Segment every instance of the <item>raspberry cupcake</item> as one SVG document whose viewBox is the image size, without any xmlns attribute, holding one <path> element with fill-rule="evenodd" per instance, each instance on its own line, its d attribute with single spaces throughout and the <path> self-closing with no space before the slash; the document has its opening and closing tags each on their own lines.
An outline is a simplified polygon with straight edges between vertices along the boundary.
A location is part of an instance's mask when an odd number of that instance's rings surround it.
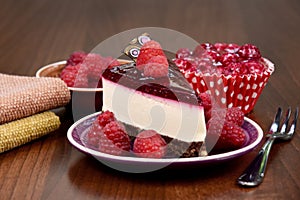
<svg viewBox="0 0 300 200">
<path fill-rule="evenodd" d="M 176 54 L 175 63 L 198 94 L 206 92 L 210 93 L 217 103 L 224 104 L 227 108 L 238 107 L 246 114 L 250 112 L 254 107 L 258 99 L 270 76 L 274 71 L 274 66 L 272 62 L 267 59 L 262 57 L 258 48 L 251 44 L 245 44 L 241 46 L 234 44 L 218 43 L 214 44 L 204 43 L 197 46 L 192 52 L 188 49 L 179 49 Z"/>
</svg>

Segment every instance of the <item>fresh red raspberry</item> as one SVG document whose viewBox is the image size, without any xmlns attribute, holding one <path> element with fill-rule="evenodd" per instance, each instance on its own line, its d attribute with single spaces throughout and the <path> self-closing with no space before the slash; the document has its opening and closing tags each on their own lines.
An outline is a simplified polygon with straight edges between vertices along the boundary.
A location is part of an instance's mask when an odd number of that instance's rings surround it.
<svg viewBox="0 0 300 200">
<path fill-rule="evenodd" d="M 192 52 L 187 48 L 183 48 L 179 49 L 176 53 L 176 58 L 184 58 L 188 57 L 192 55 Z"/>
<path fill-rule="evenodd" d="M 209 57 L 213 62 L 217 62 L 220 61 L 221 54 L 215 50 L 207 50 L 204 55 L 205 56 Z"/>
<path fill-rule="evenodd" d="M 243 67 L 247 69 L 248 69 L 249 73 L 254 74 L 259 74 L 264 72 L 265 68 L 265 67 L 261 62 L 254 60 L 248 60 L 250 61 L 246 61 L 242 63 Z"/>
<path fill-rule="evenodd" d="M 101 113 L 93 123 L 89 131 L 86 136 L 87 142 L 88 147 L 106 153 L 114 155 L 120 155 L 125 153 L 130 150 L 130 140 L 128 135 L 126 132 L 124 125 L 120 122 L 116 120 L 113 113 L 109 111 L 106 111 Z"/>
<path fill-rule="evenodd" d="M 74 81 L 74 85 L 73 87 L 83 88 L 87 88 L 88 86 L 88 76 L 87 78 L 89 71 L 88 67 L 87 69 L 82 63 L 77 65 L 79 65 L 79 67 L 78 72 L 76 77 Z"/>
<path fill-rule="evenodd" d="M 126 132 L 125 128 L 120 122 L 116 121 L 111 121 L 110 123 L 106 124 L 104 128 L 102 129 L 104 134 L 100 134 L 99 145 L 99 151 L 110 154 L 115 155 L 120 155 L 126 152 L 123 151 L 129 151 L 130 149 L 130 140 L 128 135 Z"/>
<path fill-rule="evenodd" d="M 110 57 L 102 57 L 101 55 L 93 53 L 89 53 L 87 54 L 83 52 L 74 52 L 70 57 L 67 62 L 67 67 L 64 68 L 61 74 L 61 77 L 66 83 L 69 87 L 79 87 L 84 88 L 91 87 L 97 87 L 101 79 L 103 71 L 107 68 L 110 68 L 117 65 L 120 65 L 119 61 Z"/>
<path fill-rule="evenodd" d="M 232 123 L 225 122 L 222 132 L 216 144 L 216 148 L 219 149 L 236 149 L 240 148 L 244 145 L 246 138 L 246 136 L 244 130 L 240 127 Z"/>
<path fill-rule="evenodd" d="M 88 82 L 87 75 L 85 74 L 81 74 L 79 72 L 74 81 L 74 86 L 72 87 L 81 88 L 87 88 L 88 86 Z"/>
<path fill-rule="evenodd" d="M 116 120 L 116 119 L 113 112 L 107 110 L 107 111 L 102 112 L 97 118 L 98 123 L 101 127 L 105 127 L 105 125 L 111 122 Z"/>
<path fill-rule="evenodd" d="M 81 65 L 77 65 L 71 66 L 73 65 L 67 65 L 62 71 L 60 75 L 60 78 L 66 83 L 68 87 L 72 87 L 74 86 L 74 82 L 78 73 L 80 66 Z"/>
<path fill-rule="evenodd" d="M 157 56 L 165 56 L 165 55 L 159 43 L 153 40 L 151 40 L 145 43 L 144 43 L 140 50 L 140 52 L 137 58 L 136 63 L 136 68 L 141 71 L 143 70 L 145 66 L 149 61 L 152 57 Z"/>
<path fill-rule="evenodd" d="M 67 64 L 65 65 L 76 65 L 82 63 L 86 56 L 86 53 L 82 51 L 75 51 L 77 52 L 73 52 L 67 60 Z"/>
<path fill-rule="evenodd" d="M 92 125 L 86 136 L 87 145 L 88 147 L 93 149 L 98 150 L 99 146 L 99 142 L 101 137 L 102 134 L 103 136 L 103 131 L 101 126 L 95 121 Z"/>
<path fill-rule="evenodd" d="M 139 133 L 134 141 L 133 147 L 133 151 L 136 155 L 140 157 L 151 158 L 161 158 L 165 155 L 166 151 L 166 143 L 165 141 L 156 131 L 152 130 L 146 130 Z"/>
<path fill-rule="evenodd" d="M 238 51 L 238 53 L 242 58 L 249 59 L 256 59 L 261 58 L 261 54 L 258 48 L 255 46 L 251 44 L 246 44 L 242 46 L 241 46 Z"/>
<path fill-rule="evenodd" d="M 226 66 L 227 65 L 231 63 L 235 63 L 239 61 L 239 55 L 234 53 L 224 53 L 220 58 L 220 62 L 224 65 Z"/>
<path fill-rule="evenodd" d="M 248 74 L 248 69 L 246 67 L 245 68 L 241 62 L 237 62 L 235 63 L 231 63 L 224 67 L 223 66 L 223 71 L 224 75 L 243 75 Z"/>
<path fill-rule="evenodd" d="M 168 75 L 168 62 L 165 56 L 153 56 L 145 66 L 144 69 L 144 76 L 156 77 L 163 77 Z"/>
<path fill-rule="evenodd" d="M 88 85 L 88 81 L 86 75 L 87 77 L 87 72 L 82 65 L 83 64 L 78 64 L 73 66 L 71 65 L 66 66 L 62 71 L 60 75 L 61 79 L 66 83 L 68 87 L 87 87 Z"/>
<path fill-rule="evenodd" d="M 228 46 L 228 44 L 226 43 L 215 43 L 214 46 L 218 52 L 222 52 L 225 51 L 225 50 Z"/>
<path fill-rule="evenodd" d="M 246 140 L 246 136 L 244 130 L 239 126 L 235 124 L 226 121 L 222 123 L 216 119 L 212 118 L 208 123 L 208 132 L 207 139 L 211 138 L 215 138 L 215 136 L 219 136 L 217 142 L 214 147 L 214 149 L 224 149 L 229 150 L 241 148 L 244 144 Z"/>
<path fill-rule="evenodd" d="M 231 53 L 235 53 L 239 50 L 240 46 L 236 44 L 232 43 L 228 44 L 224 50 L 226 52 Z"/>
<path fill-rule="evenodd" d="M 106 65 L 104 63 L 104 58 L 99 55 L 100 54 L 89 53 L 86 57 L 84 61 L 83 60 L 83 65 L 88 69 L 88 73 L 89 77 L 94 78 L 99 78 L 99 80 L 103 71 L 104 66 L 102 65 Z"/>
<path fill-rule="evenodd" d="M 236 107 L 231 107 L 233 108 L 228 108 L 226 113 L 226 117 L 225 121 L 228 122 L 235 124 L 239 126 L 241 126 L 244 122 L 244 114 L 241 110 L 240 108 Z"/>
</svg>

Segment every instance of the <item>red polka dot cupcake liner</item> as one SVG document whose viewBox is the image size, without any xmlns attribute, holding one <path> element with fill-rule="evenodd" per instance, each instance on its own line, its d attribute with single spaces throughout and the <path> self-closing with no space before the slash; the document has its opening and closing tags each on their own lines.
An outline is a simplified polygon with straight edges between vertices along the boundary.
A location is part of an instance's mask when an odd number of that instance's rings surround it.
<svg viewBox="0 0 300 200">
<path fill-rule="evenodd" d="M 267 69 L 263 73 L 259 74 L 243 75 L 235 76 L 219 74 L 211 74 L 213 75 L 199 73 L 195 72 L 186 71 L 182 71 L 182 72 L 195 91 L 199 94 L 200 93 L 207 92 L 211 94 L 212 98 L 219 104 L 223 104 L 229 108 L 232 107 L 238 107 L 246 114 L 252 111 L 257 101 L 268 81 L 275 68 L 273 63 L 267 59 L 263 58 L 267 65 Z"/>
</svg>

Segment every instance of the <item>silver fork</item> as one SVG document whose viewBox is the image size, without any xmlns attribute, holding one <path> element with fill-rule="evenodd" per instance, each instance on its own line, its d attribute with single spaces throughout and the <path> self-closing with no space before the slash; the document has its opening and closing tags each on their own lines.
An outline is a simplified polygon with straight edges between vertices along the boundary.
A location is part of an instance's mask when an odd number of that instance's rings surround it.
<svg viewBox="0 0 300 200">
<path fill-rule="evenodd" d="M 290 127 L 288 131 L 287 130 L 289 123 L 291 112 L 290 106 L 287 111 L 281 128 L 279 133 L 280 121 L 281 121 L 282 109 L 279 107 L 276 114 L 267 136 L 268 138 L 256 157 L 248 167 L 237 180 L 237 183 L 243 186 L 248 186 L 252 187 L 257 186 L 262 182 L 265 175 L 266 167 L 271 147 L 275 140 L 275 139 L 288 140 L 292 139 L 296 129 L 296 125 L 298 117 L 299 109 L 298 106 L 294 113 L 294 118 L 291 123 Z"/>
</svg>

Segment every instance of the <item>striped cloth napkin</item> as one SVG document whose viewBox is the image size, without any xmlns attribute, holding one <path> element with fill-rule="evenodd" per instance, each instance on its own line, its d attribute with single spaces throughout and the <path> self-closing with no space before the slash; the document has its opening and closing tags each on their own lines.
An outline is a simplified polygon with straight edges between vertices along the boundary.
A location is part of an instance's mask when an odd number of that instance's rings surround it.
<svg viewBox="0 0 300 200">
<path fill-rule="evenodd" d="M 64 106 L 70 102 L 70 92 L 64 82 L 58 78 L 41 78 L 9 75 L 0 73 L 0 153 L 21 145 L 44 135 L 58 129 L 60 122 L 59 117 L 48 110 Z"/>
</svg>

